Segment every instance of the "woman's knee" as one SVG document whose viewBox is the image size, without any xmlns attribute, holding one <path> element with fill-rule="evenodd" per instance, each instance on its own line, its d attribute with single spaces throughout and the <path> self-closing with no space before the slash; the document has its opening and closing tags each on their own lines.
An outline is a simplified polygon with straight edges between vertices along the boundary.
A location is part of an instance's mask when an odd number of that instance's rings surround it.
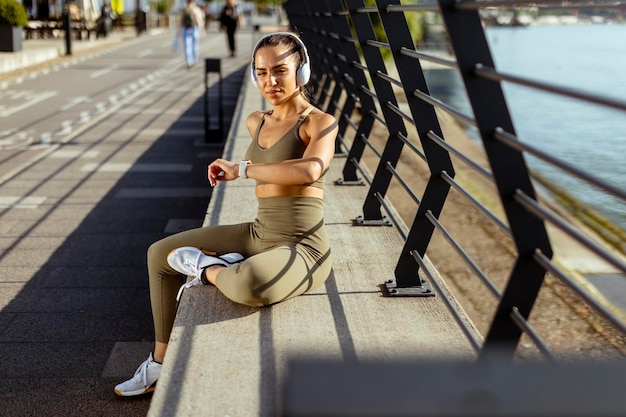
<svg viewBox="0 0 626 417">
<path fill-rule="evenodd" d="M 241 265 L 239 271 L 233 276 L 229 274 L 217 282 L 217 286 L 225 296 L 238 303 L 250 306 L 257 307 L 272 305 L 298 295 L 305 291 L 307 287 L 303 282 L 307 281 L 306 279 L 298 280 L 293 272 L 288 280 L 284 275 L 281 279 L 280 274 L 272 273 L 270 274 Z"/>
<path fill-rule="evenodd" d="M 272 295 L 265 291 L 262 285 L 258 282 L 257 278 L 250 274 L 240 274 L 234 279 L 218 281 L 218 287 L 223 294 L 231 300 L 244 305 L 255 307 L 260 307 L 269 305 L 277 302 Z"/>
<path fill-rule="evenodd" d="M 167 256 L 167 249 L 164 241 L 165 239 L 160 240 L 152 243 L 148 248 L 147 252 L 147 256 L 148 262 L 157 259 L 161 259 Z"/>
</svg>

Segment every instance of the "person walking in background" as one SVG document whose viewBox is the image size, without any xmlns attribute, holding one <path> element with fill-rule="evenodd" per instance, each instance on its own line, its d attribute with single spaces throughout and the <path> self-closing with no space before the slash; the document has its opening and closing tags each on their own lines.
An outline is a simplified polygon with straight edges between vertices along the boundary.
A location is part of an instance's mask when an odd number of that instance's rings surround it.
<svg viewBox="0 0 626 417">
<path fill-rule="evenodd" d="M 226 31 L 230 53 L 231 58 L 235 56 L 236 52 L 235 33 L 238 27 L 238 14 L 236 8 L 237 8 L 235 0 L 227 0 L 224 6 L 220 15 L 220 27 Z"/>
<path fill-rule="evenodd" d="M 295 33 L 278 31 L 261 38 L 253 49 L 250 71 L 251 79 L 272 109 L 252 111 L 245 122 L 251 139 L 244 161 L 230 161 L 218 158 L 208 166 L 208 179 L 212 187 L 219 182 L 248 178 L 256 181 L 255 192 L 258 204 L 256 220 L 237 224 L 215 225 L 187 230 L 164 238 L 150 245 L 147 258 L 150 294 L 156 339 L 154 349 L 137 369 L 133 377 L 115 387 L 115 393 L 120 396 L 135 396 L 154 391 L 161 371 L 177 310 L 177 302 L 185 289 L 199 284 L 214 285 L 226 297 L 236 303 L 256 307 L 269 306 L 303 294 L 323 284 L 331 274 L 332 262 L 331 249 L 324 222 L 324 179 L 334 154 L 338 124 L 334 117 L 311 104 L 304 89 L 310 78 L 310 62 L 305 45 Z M 194 276 L 193 280 L 186 282 L 187 276 Z"/>
<path fill-rule="evenodd" d="M 185 59 L 188 68 L 190 68 L 198 62 L 199 58 L 199 42 L 200 38 L 205 36 L 204 12 L 196 5 L 194 0 L 187 0 L 187 6 L 182 10 L 180 23 Z"/>
<path fill-rule="evenodd" d="M 97 25 L 96 38 L 103 37 L 105 38 L 111 33 L 113 24 L 113 12 L 108 2 L 103 2 L 100 12 L 100 15 L 96 21 Z"/>
</svg>

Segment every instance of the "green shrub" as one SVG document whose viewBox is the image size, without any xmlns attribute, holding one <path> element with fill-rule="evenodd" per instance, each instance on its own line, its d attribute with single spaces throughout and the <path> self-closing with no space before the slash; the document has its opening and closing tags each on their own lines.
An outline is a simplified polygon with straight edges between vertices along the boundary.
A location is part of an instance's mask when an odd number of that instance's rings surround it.
<svg viewBox="0 0 626 417">
<path fill-rule="evenodd" d="M 152 2 L 152 3 L 158 14 L 166 14 L 171 8 L 171 4 L 167 1 L 154 1 L 156 2 Z"/>
<path fill-rule="evenodd" d="M 22 27 L 26 26 L 28 22 L 28 18 L 27 13 L 25 9 L 21 3 L 16 0 L 0 0 L 0 24 L 7 24 L 13 26 L 17 26 Z"/>
</svg>

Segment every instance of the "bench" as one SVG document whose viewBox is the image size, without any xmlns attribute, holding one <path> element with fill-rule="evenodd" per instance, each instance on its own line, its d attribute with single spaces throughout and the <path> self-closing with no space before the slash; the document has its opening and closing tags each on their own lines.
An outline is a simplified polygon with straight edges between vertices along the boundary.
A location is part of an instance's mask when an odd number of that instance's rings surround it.
<svg viewBox="0 0 626 417">
<path fill-rule="evenodd" d="M 40 38 L 38 39 L 54 38 L 64 36 L 64 26 L 62 20 L 48 20 L 42 21 L 36 20 L 32 20 L 24 27 L 25 39 L 31 39 Z M 93 23 L 89 23 L 84 19 L 78 21 L 74 19 L 71 23 L 72 34 L 74 39 L 79 40 L 90 40 L 92 36 L 97 34 L 97 27 Z"/>
<path fill-rule="evenodd" d="M 350 363 L 366 360 L 393 361 L 402 359 L 467 360 L 475 358 L 474 350 L 443 303 L 441 296 L 420 298 L 383 298 L 380 288 L 386 279 L 391 279 L 403 241 L 394 227 L 361 227 L 352 225 L 352 219 L 358 216 L 368 188 L 336 186 L 333 181 L 340 178 L 345 159 L 336 157 L 329 169 L 326 191 L 326 224 L 334 257 L 333 272 L 325 285 L 309 293 L 270 307 L 254 308 L 236 304 L 227 299 L 213 286 L 195 286 L 183 293 L 158 386 L 151 401 L 149 416 L 278 416 L 283 404 L 281 393 L 291 360 L 325 358 Z M 240 180 L 221 184 L 215 188 L 206 215 L 205 224 L 225 224 L 251 220 L 257 212 L 253 181 Z M 224 150 L 224 158 L 242 160 L 250 139 L 245 124 L 246 115 L 264 107 L 263 98 L 246 77 Z"/>
</svg>

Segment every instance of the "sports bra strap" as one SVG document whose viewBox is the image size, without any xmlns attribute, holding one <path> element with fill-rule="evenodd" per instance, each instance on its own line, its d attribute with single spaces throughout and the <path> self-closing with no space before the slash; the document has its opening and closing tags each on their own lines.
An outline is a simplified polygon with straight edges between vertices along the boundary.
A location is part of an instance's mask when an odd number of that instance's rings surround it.
<svg viewBox="0 0 626 417">
<path fill-rule="evenodd" d="M 301 121 L 305 120 L 308 115 L 315 109 L 315 106 L 312 105 L 310 106 L 302 112 L 299 118 L 300 122 Z"/>
</svg>

